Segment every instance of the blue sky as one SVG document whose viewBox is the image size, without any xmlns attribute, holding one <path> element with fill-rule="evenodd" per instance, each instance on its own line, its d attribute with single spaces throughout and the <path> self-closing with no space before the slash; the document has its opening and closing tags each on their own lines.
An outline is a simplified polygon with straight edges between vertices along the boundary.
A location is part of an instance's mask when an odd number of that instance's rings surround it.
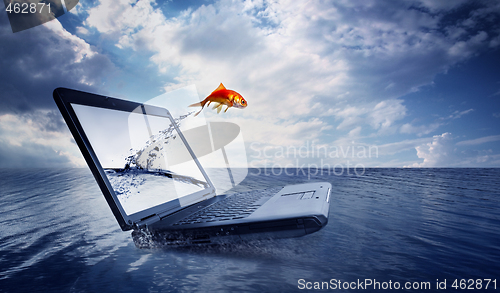
<svg viewBox="0 0 500 293">
<path fill-rule="evenodd" d="M 342 166 L 359 164 L 369 167 L 500 167 L 500 4 L 494 1 L 432 1 L 426 0 L 386 1 L 128 1 L 81 0 L 76 8 L 55 20 L 25 31 L 12 33 L 5 11 L 0 14 L 0 50 L 2 54 L 0 82 L 0 167 L 71 167 L 85 164 L 51 97 L 53 89 L 61 86 L 143 102 L 169 91 L 195 84 L 201 99 L 205 97 L 221 83 L 241 93 L 250 104 L 245 110 L 233 109 L 218 115 L 210 110 L 203 111 L 208 121 L 231 121 L 241 126 L 250 166 Z"/>
</svg>

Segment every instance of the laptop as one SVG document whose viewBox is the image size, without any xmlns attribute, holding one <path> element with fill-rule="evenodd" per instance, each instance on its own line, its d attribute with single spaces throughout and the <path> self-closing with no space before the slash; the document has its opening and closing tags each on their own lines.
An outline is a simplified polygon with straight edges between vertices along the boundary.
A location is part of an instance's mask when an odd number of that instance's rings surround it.
<svg viewBox="0 0 500 293">
<path fill-rule="evenodd" d="M 315 182 L 226 195 L 217 195 L 215 187 L 200 162 L 200 157 L 208 152 L 201 145 L 215 133 L 234 128 L 235 124 L 228 128 L 223 122 L 210 123 L 211 131 L 191 130 L 181 132 L 180 123 L 184 117 L 173 117 L 167 109 L 155 106 L 58 87 L 52 94 L 60 111 L 119 225 L 123 231 L 131 230 L 135 244 L 139 247 L 147 247 L 152 242 L 170 245 L 190 245 L 233 242 L 242 240 L 297 237 L 316 232 L 328 224 L 331 184 L 327 182 Z"/>
</svg>

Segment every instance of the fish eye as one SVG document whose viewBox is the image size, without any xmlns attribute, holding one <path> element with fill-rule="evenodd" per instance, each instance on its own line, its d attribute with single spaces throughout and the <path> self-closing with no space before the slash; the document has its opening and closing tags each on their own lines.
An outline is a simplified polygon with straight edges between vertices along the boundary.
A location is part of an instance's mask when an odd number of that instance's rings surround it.
<svg viewBox="0 0 500 293">
<path fill-rule="evenodd" d="M 245 99 L 244 101 L 243 99 L 241 102 L 242 105 L 245 105 L 246 103 Z"/>
</svg>

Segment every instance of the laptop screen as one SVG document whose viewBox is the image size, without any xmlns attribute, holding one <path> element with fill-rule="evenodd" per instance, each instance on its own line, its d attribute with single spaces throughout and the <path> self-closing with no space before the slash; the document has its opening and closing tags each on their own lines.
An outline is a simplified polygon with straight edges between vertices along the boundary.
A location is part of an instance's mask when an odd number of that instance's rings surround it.
<svg viewBox="0 0 500 293">
<path fill-rule="evenodd" d="M 151 211 L 160 212 L 188 205 L 199 200 L 208 193 L 203 192 L 210 188 L 207 177 L 203 174 L 198 162 L 194 160 L 182 137 L 178 131 L 178 127 L 182 120 L 182 116 L 175 119 L 169 115 L 149 115 L 147 106 L 140 106 L 132 111 L 125 111 L 79 104 L 70 103 L 80 123 L 92 149 L 101 165 L 119 203 L 127 216 L 136 219 L 149 215 Z"/>
</svg>

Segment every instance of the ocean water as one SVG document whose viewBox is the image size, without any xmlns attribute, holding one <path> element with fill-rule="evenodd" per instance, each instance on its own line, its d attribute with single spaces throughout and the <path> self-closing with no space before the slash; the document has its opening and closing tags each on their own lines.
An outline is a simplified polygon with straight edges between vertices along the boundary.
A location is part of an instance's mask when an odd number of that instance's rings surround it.
<svg viewBox="0 0 500 293">
<path fill-rule="evenodd" d="M 306 291 L 317 286 L 325 291 L 336 291 L 341 287 L 351 287 L 347 291 L 385 291 L 399 285 L 402 291 L 427 288 L 426 292 L 436 291 L 446 283 L 446 289 L 450 291 L 479 291 L 500 291 L 500 169 L 367 169 L 360 177 L 352 171 L 334 174 L 332 170 L 287 170 L 251 169 L 247 178 L 230 192 L 253 190 L 311 181 L 328 181 L 333 185 L 329 223 L 324 229 L 305 237 L 203 247 L 139 249 L 134 245 L 130 231 L 122 232 L 88 169 L 1 169 L 0 174 L 0 292 L 233 292 L 237 291 L 274 292 Z M 403 288 L 409 284 L 409 290 Z"/>
</svg>

